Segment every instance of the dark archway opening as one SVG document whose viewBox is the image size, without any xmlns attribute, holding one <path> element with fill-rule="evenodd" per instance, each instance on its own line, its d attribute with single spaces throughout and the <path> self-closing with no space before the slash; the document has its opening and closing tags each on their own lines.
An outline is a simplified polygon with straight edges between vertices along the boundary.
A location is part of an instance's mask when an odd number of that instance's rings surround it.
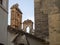
<svg viewBox="0 0 60 45">
<path fill-rule="evenodd" d="M 25 45 L 22 43 L 20 44 L 18 45 Z"/>
</svg>

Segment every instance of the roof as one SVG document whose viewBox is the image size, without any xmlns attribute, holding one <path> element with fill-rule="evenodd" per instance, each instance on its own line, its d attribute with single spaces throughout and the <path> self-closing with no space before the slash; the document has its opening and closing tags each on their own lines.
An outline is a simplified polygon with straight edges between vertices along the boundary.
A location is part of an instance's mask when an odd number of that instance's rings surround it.
<svg viewBox="0 0 60 45">
<path fill-rule="evenodd" d="M 15 9 L 14 8 L 22 14 L 21 10 L 17 7 L 20 6 L 18 4 L 14 4 L 11 8 L 11 9 Z"/>
<path fill-rule="evenodd" d="M 31 34 L 25 32 L 21 30 L 17 30 L 13 28 L 9 26 L 8 25 L 8 30 L 9 30 L 16 33 L 17 34 L 18 32 L 18 36 L 14 37 L 16 38 L 11 42 L 14 42 L 17 38 L 18 37 L 19 37 L 20 34 L 22 34 L 26 36 L 27 37 L 29 37 L 42 42 L 45 42 L 50 43 L 45 40 L 37 37 Z M 9 29 L 11 28 L 12 30 Z"/>
</svg>

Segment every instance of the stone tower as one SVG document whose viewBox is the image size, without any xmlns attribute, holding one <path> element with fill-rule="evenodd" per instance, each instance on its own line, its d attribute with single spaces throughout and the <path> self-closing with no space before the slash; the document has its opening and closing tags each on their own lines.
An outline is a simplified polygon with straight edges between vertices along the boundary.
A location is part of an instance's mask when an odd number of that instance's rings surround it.
<svg viewBox="0 0 60 45">
<path fill-rule="evenodd" d="M 45 1 L 43 0 L 36 0 L 34 1 L 35 5 L 35 9 L 34 7 L 35 11 L 35 36 L 38 36 L 36 37 L 47 39 L 49 34 L 48 25 L 48 13 L 46 12 L 46 8 L 43 6 L 47 5 L 45 4 L 46 0 Z"/>
<path fill-rule="evenodd" d="M 8 45 L 7 41 L 8 43 L 7 39 L 8 41 L 7 36 L 7 32 L 8 20 L 8 0 L 0 0 L 0 45 Z"/>
<path fill-rule="evenodd" d="M 54 5 L 50 7 L 52 8 L 50 13 L 48 17 L 49 21 L 48 20 L 49 24 L 49 33 L 50 45 L 60 45 L 60 0 L 53 0 L 55 1 L 52 0 L 53 3 L 51 4 Z"/>
<path fill-rule="evenodd" d="M 15 28 L 16 29 L 21 29 L 22 25 L 22 13 L 20 9 L 18 8 L 18 4 L 16 4 L 12 6 L 11 9 L 11 27 Z"/>
<path fill-rule="evenodd" d="M 42 35 L 45 35 L 45 38 L 47 36 L 48 37 L 49 36 L 49 42 L 50 42 L 50 45 L 60 45 L 60 3 L 59 2 L 60 2 L 60 0 L 35 0 L 35 22 L 36 24 L 35 24 L 35 28 L 37 29 L 35 30 L 35 35 L 37 35 L 38 37 Z M 44 33 L 43 29 L 45 30 L 45 32 L 47 32 L 47 34 L 49 34 L 49 35 L 45 35 L 46 33 L 45 34 L 43 34 Z M 46 14 L 46 16 L 42 15 L 42 14 Z M 45 30 L 45 29 L 48 29 L 48 30 Z M 46 19 L 44 20 L 44 18 Z M 43 31 L 41 32 L 41 30 Z M 43 19 L 43 20 L 42 19 Z M 44 21 L 43 20 L 44 20 Z M 43 21 L 43 22 L 42 21 Z M 41 23 L 42 22 L 42 23 Z M 44 23 L 43 22 L 44 22 Z M 42 24 L 42 25 L 41 24 Z M 46 24 L 46 25 L 45 24 Z M 45 26 L 44 26 L 45 25 Z M 43 33 L 42 33 L 43 32 Z M 41 34 L 41 35 L 40 35 Z"/>
</svg>

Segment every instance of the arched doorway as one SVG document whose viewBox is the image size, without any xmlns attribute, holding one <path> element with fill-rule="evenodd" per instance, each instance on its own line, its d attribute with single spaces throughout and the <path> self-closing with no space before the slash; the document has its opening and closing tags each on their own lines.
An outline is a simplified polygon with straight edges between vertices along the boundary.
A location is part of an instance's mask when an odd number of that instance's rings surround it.
<svg viewBox="0 0 60 45">
<path fill-rule="evenodd" d="M 24 21 L 23 24 L 23 31 L 27 32 L 28 33 L 32 34 L 33 26 L 33 22 L 30 20 L 28 19 Z"/>
<path fill-rule="evenodd" d="M 28 26 L 26 29 L 27 34 L 28 33 L 30 33 L 30 28 Z"/>
</svg>

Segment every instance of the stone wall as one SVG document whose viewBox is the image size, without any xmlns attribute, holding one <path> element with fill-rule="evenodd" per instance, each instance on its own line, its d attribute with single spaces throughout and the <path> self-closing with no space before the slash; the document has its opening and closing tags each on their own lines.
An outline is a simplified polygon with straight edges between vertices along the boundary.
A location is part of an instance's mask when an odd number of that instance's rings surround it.
<svg viewBox="0 0 60 45">
<path fill-rule="evenodd" d="M 0 43 L 5 44 L 3 45 L 8 45 L 7 41 L 8 43 L 7 39 L 8 41 L 7 36 L 7 32 L 8 20 L 8 12 L 7 8 L 8 9 L 7 5 L 8 7 L 7 3 L 8 5 L 8 1 L 9 0 L 6 0 L 2 1 L 3 4 L 1 5 L 0 3 Z M 6 1 L 6 3 L 5 5 L 5 1 Z M 6 8 L 4 7 L 6 6 Z"/>
<path fill-rule="evenodd" d="M 37 35 L 38 37 L 42 35 L 39 35 L 41 32 L 40 30 L 42 30 L 42 32 L 44 32 L 43 29 L 46 31 L 44 28 L 44 24 L 47 24 L 45 26 L 46 29 L 47 29 L 47 34 L 49 33 L 49 35 L 46 35 L 49 36 L 49 42 L 50 42 L 50 45 L 60 45 L 60 40 L 59 40 L 60 37 L 59 35 L 60 35 L 60 31 L 59 30 L 60 30 L 60 3 L 59 2 L 60 2 L 60 0 L 35 0 L 35 28 L 37 29 L 35 30 L 35 35 Z M 45 17 L 43 19 L 45 18 L 45 20 L 43 21 L 48 20 L 46 22 L 43 22 L 41 21 L 42 20 L 42 17 Z M 42 14 L 46 14 L 47 16 L 44 15 L 42 16 Z M 45 34 L 42 34 L 46 36 Z M 41 24 L 43 24 L 41 25 Z M 41 4 L 41 5 L 40 4 Z M 40 21 L 41 21 L 41 22 Z M 42 23 L 41 22 L 42 22 Z M 47 27 L 47 28 L 46 28 Z"/>
<path fill-rule="evenodd" d="M 44 1 L 40 0 L 35 0 L 34 4 L 35 2 L 35 9 L 34 7 L 35 11 L 35 34 L 37 37 L 46 38 L 47 38 L 49 34 L 48 33 L 48 13 L 45 12 L 46 9 L 42 7 L 45 5 Z M 43 9 L 43 10 L 42 11 L 42 9 Z"/>
<path fill-rule="evenodd" d="M 56 14 L 49 15 L 49 33 L 50 45 L 60 45 L 60 13 Z"/>
</svg>

